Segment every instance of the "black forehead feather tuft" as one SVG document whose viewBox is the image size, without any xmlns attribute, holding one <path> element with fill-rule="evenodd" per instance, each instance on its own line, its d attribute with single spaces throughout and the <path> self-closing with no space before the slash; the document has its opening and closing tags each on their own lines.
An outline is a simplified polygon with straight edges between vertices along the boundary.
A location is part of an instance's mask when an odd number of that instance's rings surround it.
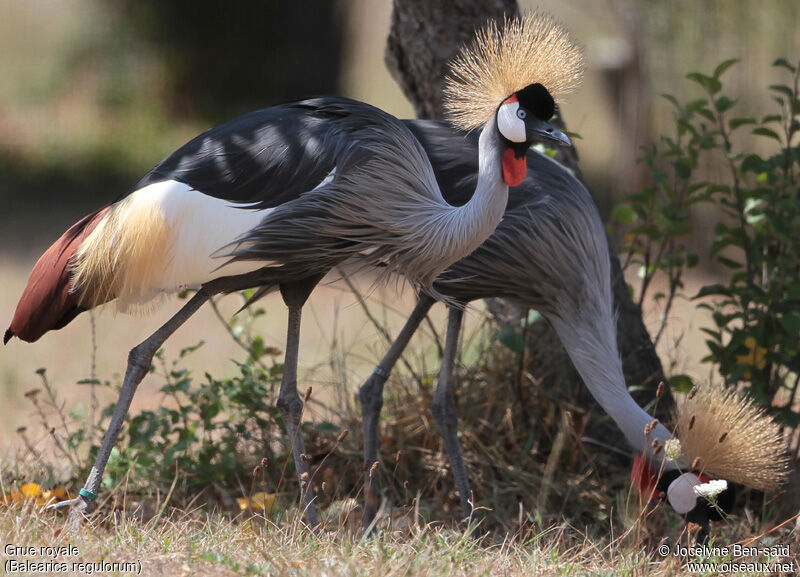
<svg viewBox="0 0 800 577">
<path fill-rule="evenodd" d="M 528 110 L 539 120 L 546 121 L 551 119 L 555 111 L 555 102 L 552 96 L 549 92 L 542 84 L 537 83 L 529 85 L 517 92 L 517 97 L 521 106 Z"/>
</svg>

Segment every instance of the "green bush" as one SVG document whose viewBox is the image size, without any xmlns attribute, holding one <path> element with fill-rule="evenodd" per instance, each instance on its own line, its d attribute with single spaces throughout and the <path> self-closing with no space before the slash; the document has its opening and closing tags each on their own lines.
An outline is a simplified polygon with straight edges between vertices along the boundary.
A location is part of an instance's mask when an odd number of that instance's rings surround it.
<svg viewBox="0 0 800 577">
<path fill-rule="evenodd" d="M 800 173 L 800 147 L 795 143 L 800 127 L 800 101 L 798 97 L 799 69 L 781 58 L 773 64 L 787 76 L 787 83 L 767 87 L 778 110 L 760 118 L 736 115 L 737 100 L 723 93 L 722 75 L 737 61 L 725 60 L 709 75 L 694 72 L 686 77 L 704 90 L 701 98 L 682 103 L 668 94 L 664 97 L 674 106 L 675 134 L 645 148 L 642 160 L 649 168 L 653 182 L 614 210 L 614 221 L 626 230 L 624 263 L 639 265 L 639 300 L 641 304 L 655 275 L 666 275 L 668 290 L 651 298 L 665 301 L 664 323 L 675 296 L 679 294 L 685 269 L 696 266 L 700 258 L 685 245 L 692 226 L 691 209 L 701 205 L 717 219 L 707 257 L 731 272 L 724 282 L 704 286 L 695 297 L 699 307 L 710 310 L 715 325 L 704 329 L 708 353 L 703 361 L 712 364 L 728 385 L 742 383 L 758 402 L 773 409 L 788 426 L 798 426 L 800 415 L 792 409 L 800 379 Z M 671 382 L 678 390 L 691 384 L 687 377 L 675 374 Z M 760 138 L 737 138 L 747 131 Z M 722 170 L 707 170 L 710 165 Z"/>
<path fill-rule="evenodd" d="M 136 486 L 144 481 L 155 486 L 168 484 L 180 473 L 181 480 L 187 489 L 215 486 L 229 488 L 247 487 L 254 467 L 264 458 L 275 460 L 275 440 L 284 426 L 274 402 L 284 366 L 274 359 L 283 352 L 264 345 L 263 339 L 250 331 L 253 321 L 264 313 L 263 309 L 253 307 L 234 317 L 227 325 L 231 335 L 246 351 L 245 361 L 235 362 L 239 372 L 230 378 L 217 379 L 206 373 L 203 379 L 197 379 L 183 366 L 185 357 L 201 349 L 203 343 L 181 350 L 177 358 L 168 363 L 162 350 L 158 352 L 151 371 L 157 373 L 164 384 L 159 388 L 164 397 L 157 408 L 128 416 L 125 430 L 112 454 L 105 472 L 104 485 L 112 487 L 126 480 Z M 114 404 L 104 410 L 87 464 L 91 465 Z"/>
</svg>

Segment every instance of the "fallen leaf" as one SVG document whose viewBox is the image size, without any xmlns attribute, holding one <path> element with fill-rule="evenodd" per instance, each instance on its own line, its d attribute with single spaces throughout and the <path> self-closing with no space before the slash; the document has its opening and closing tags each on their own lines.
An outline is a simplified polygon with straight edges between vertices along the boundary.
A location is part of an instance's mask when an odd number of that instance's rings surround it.
<svg viewBox="0 0 800 577">
<path fill-rule="evenodd" d="M 20 489 L 21 493 L 28 498 L 36 498 L 42 494 L 42 488 L 36 483 L 25 483 Z"/>
<path fill-rule="evenodd" d="M 276 499 L 276 495 L 272 493 L 258 492 L 253 494 L 250 498 L 236 498 L 241 510 L 251 509 L 258 510 L 271 510 L 275 503 Z"/>
</svg>

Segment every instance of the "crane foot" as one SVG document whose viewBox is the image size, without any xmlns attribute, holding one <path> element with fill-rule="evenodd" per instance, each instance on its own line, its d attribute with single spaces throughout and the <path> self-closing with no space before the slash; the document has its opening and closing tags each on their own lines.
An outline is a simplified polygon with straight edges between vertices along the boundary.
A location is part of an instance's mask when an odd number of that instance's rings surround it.
<svg viewBox="0 0 800 577">
<path fill-rule="evenodd" d="M 49 505 L 44 509 L 48 511 L 69 510 L 68 525 L 79 524 L 84 521 L 93 508 L 93 503 L 82 496 Z"/>
</svg>

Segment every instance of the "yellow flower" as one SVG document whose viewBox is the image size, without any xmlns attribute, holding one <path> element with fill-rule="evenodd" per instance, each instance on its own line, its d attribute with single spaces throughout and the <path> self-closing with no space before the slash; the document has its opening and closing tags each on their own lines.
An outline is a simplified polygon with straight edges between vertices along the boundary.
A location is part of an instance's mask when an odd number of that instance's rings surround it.
<svg viewBox="0 0 800 577">
<path fill-rule="evenodd" d="M 765 348 L 758 346 L 756 339 L 752 336 L 748 336 L 745 341 L 745 345 L 749 350 L 748 354 L 736 356 L 737 364 L 748 367 L 753 367 L 758 370 L 763 369 L 766 365 L 766 361 L 765 357 L 767 352 Z M 750 380 L 752 375 L 749 369 L 745 369 L 742 376 L 746 380 Z"/>
<path fill-rule="evenodd" d="M 68 497 L 67 491 L 63 488 L 57 488 L 44 491 L 36 497 L 36 503 L 40 506 L 44 506 L 61 501 Z"/>
</svg>

